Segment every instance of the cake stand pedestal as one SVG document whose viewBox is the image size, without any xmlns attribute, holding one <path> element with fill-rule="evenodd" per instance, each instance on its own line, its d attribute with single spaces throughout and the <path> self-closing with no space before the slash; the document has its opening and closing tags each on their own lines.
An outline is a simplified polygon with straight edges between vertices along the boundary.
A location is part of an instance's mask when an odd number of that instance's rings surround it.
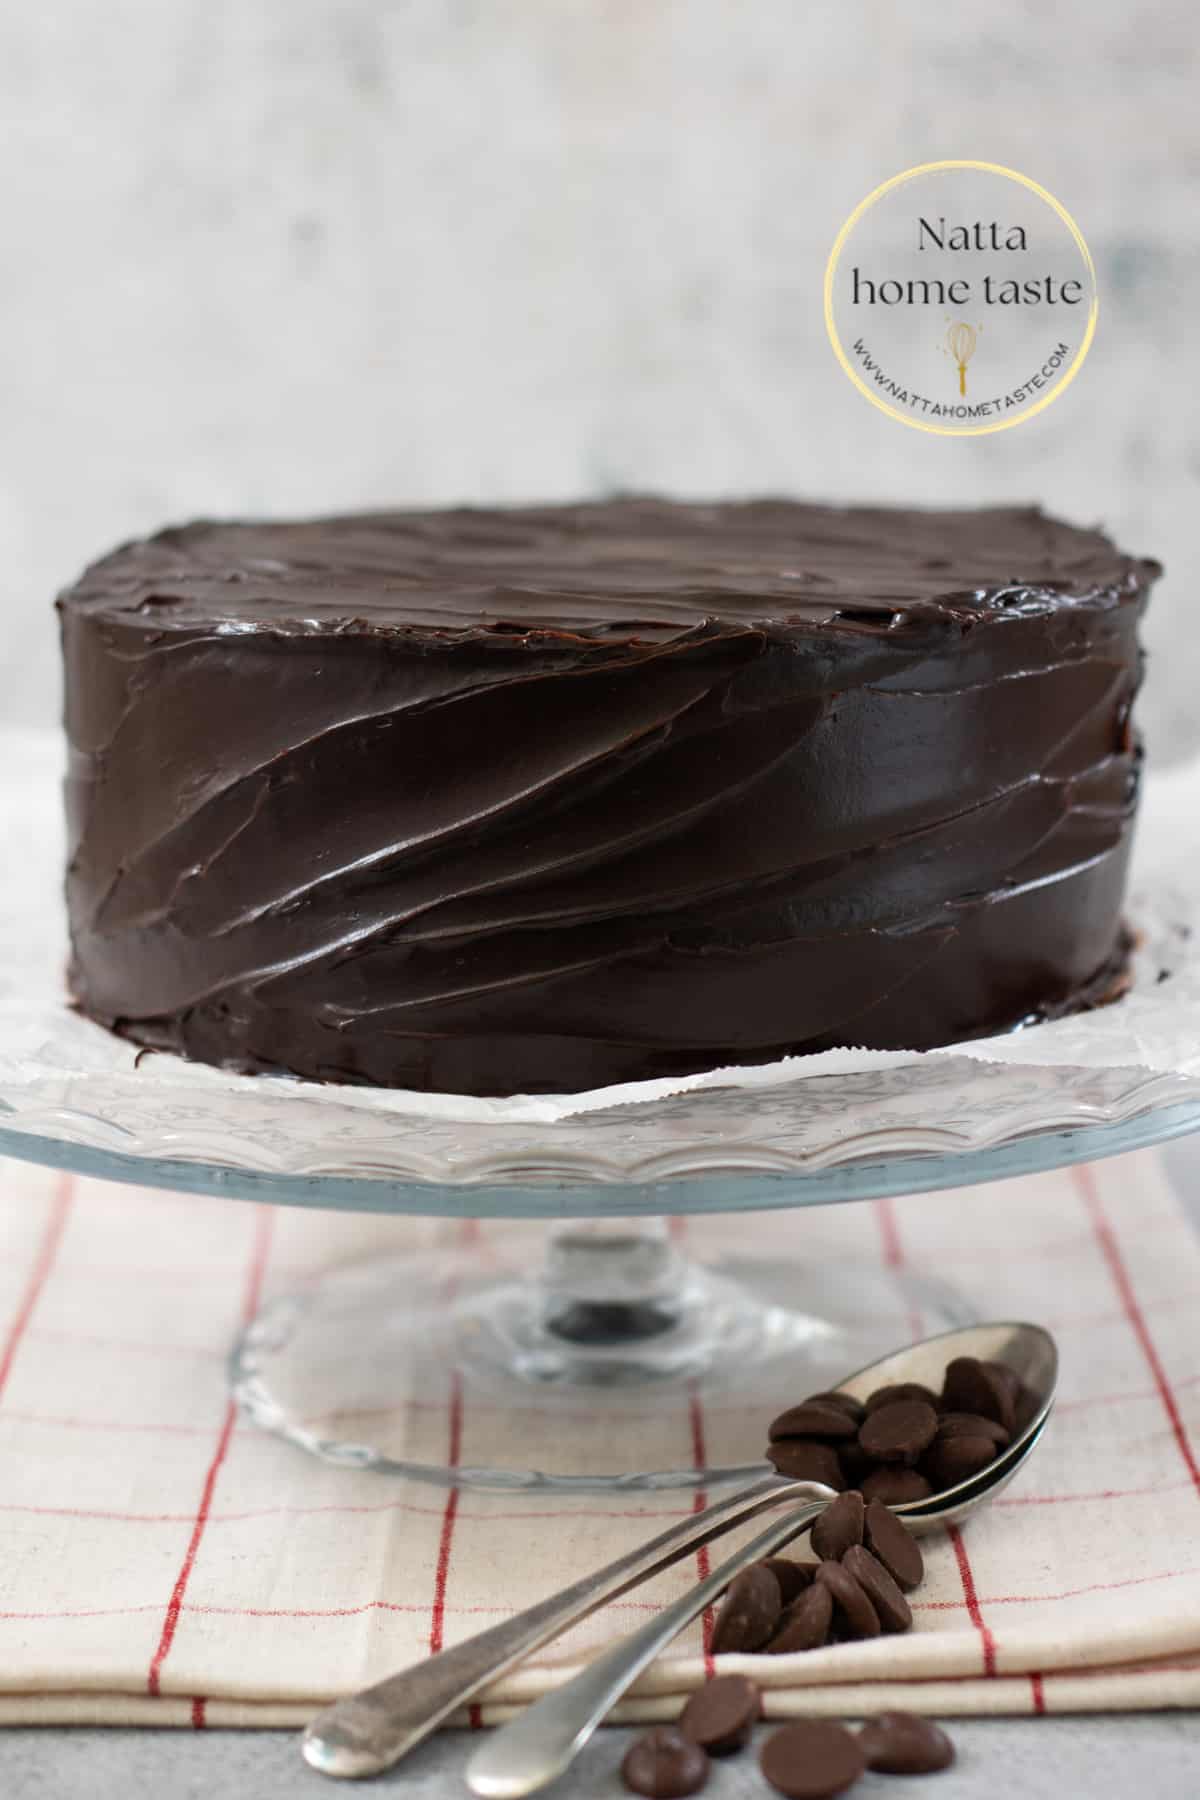
<svg viewBox="0 0 1200 1800">
<path fill-rule="evenodd" d="M 0 1152 L 108 1178 L 270 1203 L 450 1217 L 458 1222 L 452 1247 L 337 1267 L 267 1304 L 232 1349 L 231 1378 L 240 1408 L 254 1423 L 329 1463 L 446 1485 L 573 1490 L 690 1488 L 760 1474 L 762 1420 L 804 1392 L 816 1391 L 903 1342 L 971 1321 L 971 1311 L 950 1286 L 917 1271 L 831 1253 L 818 1213 L 781 1223 L 776 1244 L 752 1257 L 733 1246 L 715 1259 L 695 1260 L 689 1250 L 689 1215 L 791 1209 L 987 1182 L 1156 1144 L 1200 1128 L 1200 1097 L 1170 1083 L 1145 1086 L 1131 1116 L 1117 1124 L 1025 1131 L 983 1150 L 845 1157 L 807 1172 L 695 1171 L 656 1182 L 532 1179 L 523 1184 L 425 1183 L 375 1176 L 282 1174 L 188 1157 L 175 1160 L 100 1148 L 0 1120 Z M 410 1406 L 445 1391 L 449 1372 L 463 1405 L 509 1415 L 515 1452 L 483 1467 L 462 1466 L 454 1455 L 413 1460 L 407 1428 Z M 671 1415 L 682 1402 L 723 1420 L 708 1449 L 681 1465 L 628 1451 L 631 1438 L 645 1446 L 647 1417 Z M 594 1444 L 603 1431 L 607 1465 L 601 1473 L 578 1475 L 580 1434 Z M 478 1219 L 531 1218 L 548 1222 L 543 1233 L 479 1231 Z M 530 1467 L 531 1421 L 546 1457 Z"/>
</svg>

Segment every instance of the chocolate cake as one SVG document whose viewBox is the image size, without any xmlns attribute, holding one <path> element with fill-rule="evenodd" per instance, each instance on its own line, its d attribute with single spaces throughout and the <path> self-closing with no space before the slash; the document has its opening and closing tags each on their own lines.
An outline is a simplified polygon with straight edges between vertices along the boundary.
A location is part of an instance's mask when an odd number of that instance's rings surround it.
<svg viewBox="0 0 1200 1800">
<path fill-rule="evenodd" d="M 954 511 L 825 508 L 780 501 L 709 505 L 626 498 L 571 506 L 385 514 L 294 523 L 194 523 L 115 550 L 61 597 L 69 740 L 71 987 L 80 1009 L 133 1041 L 236 1070 L 479 1094 L 569 1090 L 844 1046 L 928 1048 L 1096 1003 L 1118 991 L 1127 949 L 1121 911 L 1141 753 L 1129 716 L 1140 676 L 1137 622 L 1158 566 L 1031 508 Z"/>
</svg>

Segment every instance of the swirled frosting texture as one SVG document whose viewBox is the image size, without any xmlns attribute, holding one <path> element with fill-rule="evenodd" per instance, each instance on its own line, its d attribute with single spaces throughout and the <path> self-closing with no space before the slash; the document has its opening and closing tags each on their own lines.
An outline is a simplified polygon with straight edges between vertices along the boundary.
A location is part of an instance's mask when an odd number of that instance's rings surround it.
<svg viewBox="0 0 1200 1800">
<path fill-rule="evenodd" d="M 1140 754 L 1129 716 L 1141 672 L 1136 623 L 1158 566 L 1029 508 L 949 512 L 825 508 L 778 501 L 701 506 L 635 498 L 575 506 L 376 515 L 289 524 L 198 523 L 119 548 L 60 598 L 65 653 L 73 993 L 83 1011 L 136 1041 L 236 1069 L 458 1092 L 564 1091 L 842 1045 L 924 1048 L 1096 1001 L 1115 991 L 1125 955 L 1120 913 Z"/>
</svg>

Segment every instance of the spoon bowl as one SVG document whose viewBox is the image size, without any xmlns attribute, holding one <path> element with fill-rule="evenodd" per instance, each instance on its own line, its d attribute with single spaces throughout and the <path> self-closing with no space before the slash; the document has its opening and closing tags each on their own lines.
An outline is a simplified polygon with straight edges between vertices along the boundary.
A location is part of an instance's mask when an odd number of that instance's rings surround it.
<svg viewBox="0 0 1200 1800">
<path fill-rule="evenodd" d="M 881 1386 L 917 1381 L 938 1392 L 947 1364 L 960 1356 L 1004 1364 L 1020 1379 L 1026 1397 L 1010 1444 L 988 1465 L 972 1477 L 921 1500 L 896 1505 L 892 1509 L 915 1536 L 959 1523 L 981 1504 L 993 1498 L 1011 1482 L 1033 1448 L 1053 1408 L 1058 1380 L 1058 1355 L 1054 1340 L 1044 1328 L 1025 1322 L 995 1322 L 951 1330 L 925 1339 L 864 1368 L 838 1383 L 838 1390 L 864 1402 Z"/>
</svg>

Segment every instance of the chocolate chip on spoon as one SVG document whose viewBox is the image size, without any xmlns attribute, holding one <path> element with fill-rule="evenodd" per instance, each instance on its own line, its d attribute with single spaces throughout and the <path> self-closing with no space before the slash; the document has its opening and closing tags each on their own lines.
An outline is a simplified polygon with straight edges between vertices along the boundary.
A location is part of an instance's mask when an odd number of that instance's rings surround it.
<svg viewBox="0 0 1200 1800">
<path fill-rule="evenodd" d="M 762 1648 L 773 1634 L 782 1610 L 779 1585 L 773 1573 L 762 1564 L 755 1564 L 738 1575 L 730 1584 L 714 1625 L 711 1648 L 714 1654 L 733 1652 L 752 1653 Z"/>
<path fill-rule="evenodd" d="M 954 1358 L 946 1367 L 942 1398 L 943 1409 L 948 1412 L 977 1413 L 994 1420 L 1011 1433 L 1014 1422 L 1017 1392 L 1004 1366 L 985 1362 L 969 1357 Z"/>
<path fill-rule="evenodd" d="M 865 1755 L 857 1739 L 842 1726 L 828 1720 L 805 1720 L 790 1724 L 775 1732 L 764 1745 L 760 1758 L 760 1767 L 766 1780 L 789 1800 L 830 1800 L 847 1789 L 865 1770 Z"/>
<path fill-rule="evenodd" d="M 1011 1441 L 1010 1433 L 999 1423 L 982 1415 L 959 1412 L 947 1412 L 938 1417 L 938 1438 L 954 1436 L 987 1437 L 998 1449 L 1008 1446 Z"/>
<path fill-rule="evenodd" d="M 997 1454 L 997 1447 L 990 1438 L 961 1435 L 938 1437 L 922 1461 L 922 1469 L 932 1484 L 935 1491 L 939 1492 L 973 1476 L 993 1462 Z"/>
<path fill-rule="evenodd" d="M 845 1552 L 842 1566 L 858 1583 L 867 1596 L 885 1633 L 901 1633 L 910 1629 L 913 1621 L 911 1609 L 899 1587 L 883 1564 L 863 1545 L 853 1545 Z"/>
<path fill-rule="evenodd" d="M 1040 1396 L 1032 1390 L 1022 1386 L 1018 1393 L 1014 1413 L 1013 1432 L 1014 1436 L 1024 1432 L 1042 1409 L 1042 1402 Z"/>
<path fill-rule="evenodd" d="M 861 1481 L 860 1490 L 868 1503 L 876 1499 L 887 1506 L 900 1505 L 928 1498 L 934 1491 L 930 1481 L 917 1470 L 894 1466 L 886 1466 L 877 1469 Z"/>
<path fill-rule="evenodd" d="M 788 1409 L 773 1420 L 768 1430 L 768 1437 L 771 1442 L 781 1439 L 796 1438 L 812 1438 L 835 1441 L 854 1437 L 858 1429 L 857 1421 L 844 1408 L 829 1401 L 819 1399 L 805 1402 Z"/>
<path fill-rule="evenodd" d="M 653 1727 L 631 1745 L 621 1764 L 622 1779 L 629 1790 L 650 1800 L 680 1800 L 699 1791 L 707 1782 L 710 1766 L 706 1753 L 673 1725 Z"/>
<path fill-rule="evenodd" d="M 937 1414 L 931 1405 L 921 1400 L 892 1401 L 869 1413 L 859 1429 L 858 1440 L 862 1449 L 877 1461 L 913 1466 L 934 1438 L 939 1424 Z"/>
<path fill-rule="evenodd" d="M 853 1396 L 837 1390 L 833 1390 L 810 1396 L 808 1403 L 834 1406 L 846 1412 L 857 1424 L 861 1423 L 866 1411 L 864 1404 Z"/>
<path fill-rule="evenodd" d="M 782 1439 L 769 1445 L 766 1456 L 779 1473 L 794 1479 L 820 1482 L 838 1492 L 844 1488 L 845 1482 L 837 1452 L 831 1444 L 805 1439 Z"/>
<path fill-rule="evenodd" d="M 886 1568 L 902 1592 L 912 1592 L 924 1577 L 924 1561 L 919 1545 L 900 1520 L 896 1518 L 881 1500 L 872 1500 L 867 1505 L 864 1522 L 864 1542 L 877 1560 Z"/>
<path fill-rule="evenodd" d="M 881 1634 L 880 1620 L 868 1595 L 860 1584 L 841 1562 L 827 1561 L 819 1565 L 815 1584 L 828 1587 L 834 1605 L 835 1625 L 842 1636 L 853 1640 L 875 1638 Z"/>
<path fill-rule="evenodd" d="M 748 1741 L 761 1710 L 761 1696 L 758 1687 L 744 1675 L 730 1674 L 712 1678 L 690 1696 L 679 1719 L 680 1732 L 711 1755 L 726 1755 L 741 1749 Z"/>
<path fill-rule="evenodd" d="M 876 1465 L 856 1440 L 848 1440 L 837 1445 L 837 1453 L 845 1487 L 858 1489 L 861 1481 Z"/>
<path fill-rule="evenodd" d="M 884 1386 L 874 1391 L 869 1397 L 866 1403 L 866 1412 L 870 1413 L 882 1406 L 904 1400 L 925 1402 L 936 1410 L 938 1406 L 938 1396 L 929 1388 L 922 1383 L 908 1382 Z"/>
<path fill-rule="evenodd" d="M 1015 1406 L 1024 1385 L 1017 1371 L 1004 1362 L 984 1359 L 983 1364 L 1008 1391 Z"/>
<path fill-rule="evenodd" d="M 787 1654 L 820 1648 L 828 1641 L 833 1615 L 833 1598 L 828 1585 L 815 1581 L 783 1614 L 776 1632 L 766 1647 L 769 1654 Z"/>
<path fill-rule="evenodd" d="M 850 1547 L 862 1544 L 865 1503 L 860 1492 L 852 1490 L 843 1493 L 828 1505 L 812 1527 L 810 1541 L 813 1551 L 822 1559 L 839 1560 Z"/>
<path fill-rule="evenodd" d="M 936 1772 L 950 1766 L 955 1757 L 954 1747 L 948 1736 L 933 1722 L 908 1712 L 887 1712 L 867 1722 L 858 1733 L 858 1742 L 870 1770 L 886 1773 L 911 1774 Z"/>
</svg>

